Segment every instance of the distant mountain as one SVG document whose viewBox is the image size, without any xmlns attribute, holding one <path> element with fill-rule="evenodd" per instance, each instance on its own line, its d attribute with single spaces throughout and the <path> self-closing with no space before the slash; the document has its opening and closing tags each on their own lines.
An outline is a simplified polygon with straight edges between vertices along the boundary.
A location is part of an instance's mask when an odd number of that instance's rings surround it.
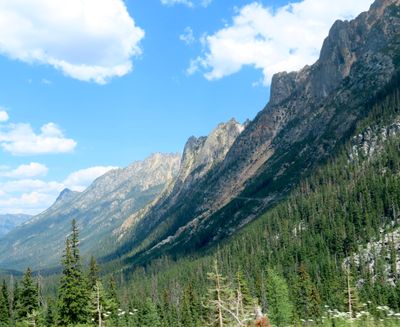
<svg viewBox="0 0 400 327">
<path fill-rule="evenodd" d="M 127 217 L 145 206 L 148 202 L 152 200 L 174 179 L 178 172 L 180 159 L 179 154 L 155 154 L 142 161 L 138 161 L 123 169 L 112 170 L 97 179 L 83 192 L 74 192 L 67 189 L 62 191 L 55 203 L 47 210 L 31 219 L 28 223 L 18 227 L 0 240 L 0 267 L 16 269 L 23 269 L 28 266 L 37 269 L 58 265 L 64 245 L 64 241 L 70 230 L 71 219 L 76 219 L 80 230 L 81 248 L 83 254 L 96 251 L 100 253 L 107 250 L 107 245 L 103 240 L 107 239 L 113 230 L 121 225 Z"/>
<path fill-rule="evenodd" d="M 25 222 L 31 217 L 30 215 L 20 214 L 3 214 L 5 215 L 0 215 L 0 238 L 2 237 L 11 231 L 11 230 Z"/>
<path fill-rule="evenodd" d="M 193 158 L 190 162 L 197 162 L 196 153 L 201 150 L 207 139 L 189 140 L 183 156 L 181 172 L 172 189 L 143 211 L 130 217 L 117 232 L 121 245 L 114 256 L 124 256 L 128 265 L 144 263 L 163 254 L 178 255 L 197 251 L 230 235 L 254 219 L 288 194 L 299 181 L 335 153 L 339 146 L 348 140 L 358 121 L 366 116 L 379 95 L 398 74 L 400 63 L 400 14 L 397 0 L 377 0 L 371 7 L 370 11 L 361 14 L 353 21 L 336 21 L 323 45 L 319 59 L 314 65 L 305 67 L 298 72 L 276 74 L 272 80 L 270 101 L 266 107 L 225 147 L 222 155 L 210 165 L 198 164 L 185 175 L 185 158 Z"/>
</svg>

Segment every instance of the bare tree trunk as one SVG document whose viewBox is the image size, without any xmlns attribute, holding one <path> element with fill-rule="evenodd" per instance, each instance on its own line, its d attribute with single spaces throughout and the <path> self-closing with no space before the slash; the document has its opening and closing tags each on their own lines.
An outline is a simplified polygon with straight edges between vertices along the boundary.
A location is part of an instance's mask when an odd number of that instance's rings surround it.
<svg viewBox="0 0 400 327">
<path fill-rule="evenodd" d="M 102 319 L 101 314 L 100 297 L 100 292 L 98 282 L 96 283 L 97 299 L 97 304 L 98 320 L 98 326 L 101 327 L 102 327 Z"/>
<path fill-rule="evenodd" d="M 352 297 L 350 285 L 350 280 L 349 271 L 347 271 L 347 283 L 348 299 L 348 308 L 350 316 L 351 319 L 353 317 L 352 310 Z"/>
</svg>

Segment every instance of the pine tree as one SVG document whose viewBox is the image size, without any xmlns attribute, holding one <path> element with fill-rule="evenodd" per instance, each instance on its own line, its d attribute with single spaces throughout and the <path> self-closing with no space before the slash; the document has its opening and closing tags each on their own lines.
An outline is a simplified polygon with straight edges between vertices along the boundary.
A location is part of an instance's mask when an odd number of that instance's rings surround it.
<svg viewBox="0 0 400 327">
<path fill-rule="evenodd" d="M 75 219 L 72 222 L 72 234 L 66 241 L 66 246 L 62 262 L 63 270 L 59 288 L 59 300 L 58 305 L 59 321 L 63 326 L 67 326 L 70 324 L 86 323 L 90 317 L 89 310 L 89 296 L 87 288 L 87 283 L 84 275 L 82 271 L 81 261 L 79 251 L 78 230 Z"/>
<path fill-rule="evenodd" d="M 54 327 L 56 324 L 57 319 L 56 314 L 56 310 L 55 305 L 53 301 L 48 301 L 47 310 L 45 317 L 45 326 L 48 327 Z"/>
<path fill-rule="evenodd" d="M 2 284 L 1 291 L 1 292 L 6 304 L 8 313 L 9 315 L 9 317 L 11 312 L 10 303 L 10 298 L 8 288 L 5 280 L 4 279 Z"/>
<path fill-rule="evenodd" d="M 189 282 L 185 288 L 183 292 L 182 307 L 181 313 L 182 319 L 182 324 L 185 326 L 199 326 L 200 322 L 200 316 L 201 304 L 198 300 L 192 282 Z"/>
<path fill-rule="evenodd" d="M 7 299 L 4 295 L 3 292 L 0 292 L 0 326 L 8 326 L 9 322 L 9 312 L 7 304 Z"/>
<path fill-rule="evenodd" d="M 237 310 L 239 317 L 240 315 L 240 320 L 245 320 L 254 310 L 255 304 L 258 302 L 252 296 L 248 287 L 248 285 L 243 273 L 241 270 L 238 270 L 236 277 L 236 292 Z"/>
<path fill-rule="evenodd" d="M 289 325 L 292 319 L 293 307 L 289 299 L 289 295 L 288 286 L 285 279 L 277 274 L 274 270 L 270 269 L 269 268 L 267 276 L 267 285 L 266 283 L 268 306 L 268 315 L 272 323 L 277 326 L 284 326 Z"/>
<path fill-rule="evenodd" d="M 154 304 L 150 298 L 147 298 L 144 305 L 142 315 L 142 321 L 141 326 L 144 327 L 161 327 L 160 317 L 159 316 L 156 305 Z"/>
<path fill-rule="evenodd" d="M 297 280 L 295 284 L 294 291 L 294 297 L 295 301 L 296 311 L 300 318 L 315 319 L 320 317 L 320 306 L 321 306 L 319 294 L 317 289 L 313 283 L 310 276 L 303 265 L 301 265 L 298 270 Z"/>
<path fill-rule="evenodd" d="M 117 319 L 117 311 L 120 306 L 120 302 L 118 298 L 116 284 L 114 277 L 111 276 L 108 283 L 107 294 L 108 302 L 108 306 L 107 310 L 110 312 L 110 316 L 111 320 L 115 322 Z"/>
<path fill-rule="evenodd" d="M 25 273 L 22 281 L 18 296 L 17 308 L 17 320 L 20 321 L 26 320 L 30 316 L 36 311 L 38 310 L 39 306 L 39 302 L 38 291 L 37 286 L 32 277 L 32 273 L 30 268 L 28 268 Z"/>
<path fill-rule="evenodd" d="M 20 297 L 20 290 L 18 281 L 14 281 L 16 282 L 13 284 L 12 296 L 11 301 L 11 320 L 14 325 L 17 318 L 17 315 L 18 305 Z"/>
<path fill-rule="evenodd" d="M 88 286 L 90 291 L 91 291 L 95 288 L 96 284 L 99 279 L 99 273 L 100 271 L 95 258 L 92 256 L 90 260 L 88 278 Z"/>
</svg>

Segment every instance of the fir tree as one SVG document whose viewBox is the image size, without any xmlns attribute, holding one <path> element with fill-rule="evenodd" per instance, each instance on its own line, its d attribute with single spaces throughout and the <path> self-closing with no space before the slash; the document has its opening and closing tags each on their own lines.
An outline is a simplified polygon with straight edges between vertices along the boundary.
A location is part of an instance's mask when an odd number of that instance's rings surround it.
<svg viewBox="0 0 400 327">
<path fill-rule="evenodd" d="M 147 298 L 144 305 L 142 313 L 142 317 L 141 322 L 142 320 L 141 326 L 144 327 L 161 327 L 160 317 L 159 316 L 156 305 L 154 304 L 150 298 Z"/>
<path fill-rule="evenodd" d="M 21 287 L 18 293 L 18 300 L 16 304 L 17 314 L 17 320 L 22 321 L 26 319 L 30 316 L 36 311 L 37 311 L 39 307 L 39 303 L 38 292 L 37 286 L 32 277 L 32 273 L 30 268 L 28 268 L 25 273 L 23 279 L 21 283 Z"/>
<path fill-rule="evenodd" d="M 7 300 L 4 295 L 3 292 L 0 292 L 0 325 L 1 327 L 6 326 L 8 326 L 9 322 L 9 311 L 7 305 Z"/>
<path fill-rule="evenodd" d="M 95 288 L 96 284 L 99 279 L 99 273 L 100 271 L 95 258 L 92 256 L 90 260 L 88 278 L 88 282 L 89 290 L 91 291 Z"/>
<path fill-rule="evenodd" d="M 3 297 L 5 301 L 6 307 L 7 305 L 7 310 L 10 316 L 11 311 L 10 302 L 10 298 L 8 288 L 5 280 L 4 279 L 2 284 L 1 291 Z"/>
<path fill-rule="evenodd" d="M 107 311 L 108 310 L 109 311 L 111 316 L 111 320 L 115 322 L 117 319 L 117 311 L 120 306 L 120 302 L 118 298 L 116 284 L 114 277 L 111 276 L 109 279 L 107 291 L 108 305 Z"/>
<path fill-rule="evenodd" d="M 266 287 L 267 289 L 268 311 L 268 315 L 272 323 L 277 326 L 284 326 L 289 325 L 292 319 L 293 307 L 289 299 L 289 293 L 287 284 L 284 278 L 280 276 L 274 271 L 271 269 L 268 270 Z"/>
<path fill-rule="evenodd" d="M 298 270 L 297 280 L 295 285 L 294 292 L 294 296 L 296 307 L 296 311 L 300 316 L 299 318 L 315 319 L 320 317 L 320 306 L 321 306 L 319 294 L 308 273 L 303 265 L 301 265 Z"/>
<path fill-rule="evenodd" d="M 72 222 L 72 234 L 66 241 L 66 246 L 62 262 L 63 270 L 59 288 L 59 300 L 58 305 L 59 321 L 63 326 L 67 326 L 70 324 L 86 323 L 89 319 L 89 295 L 87 289 L 87 283 L 84 275 L 82 271 L 81 261 L 79 251 L 78 231 L 75 219 Z"/>
</svg>

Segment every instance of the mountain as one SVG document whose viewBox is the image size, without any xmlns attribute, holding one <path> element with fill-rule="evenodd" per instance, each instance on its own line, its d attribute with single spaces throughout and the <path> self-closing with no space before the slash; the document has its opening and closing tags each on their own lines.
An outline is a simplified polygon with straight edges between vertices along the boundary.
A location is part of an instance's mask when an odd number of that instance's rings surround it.
<svg viewBox="0 0 400 327">
<path fill-rule="evenodd" d="M 176 154 L 160 154 L 156 153 L 143 161 L 135 162 L 126 168 L 113 170 L 98 178 L 83 192 L 74 192 L 67 189 L 62 192 L 52 206 L 42 213 L 34 217 L 28 222 L 16 228 L 10 233 L 0 240 L 0 266 L 5 268 L 22 269 L 29 266 L 35 269 L 57 265 L 64 245 L 64 240 L 69 232 L 72 219 L 76 219 L 80 229 L 81 241 L 81 250 L 85 253 L 96 250 L 101 253 L 107 248 L 106 242 L 101 242 L 110 235 L 111 231 L 121 225 L 125 218 L 143 207 L 163 190 L 177 174 L 179 166 L 180 156 Z"/>
<path fill-rule="evenodd" d="M 188 175 L 189 181 L 191 174 L 195 176 L 195 187 L 185 187 L 178 178 L 175 185 L 180 190 L 161 197 L 140 215 L 129 219 L 124 224 L 125 229 L 117 231 L 120 239 L 120 248 L 113 256 L 124 256 L 128 265 L 144 263 L 163 254 L 179 255 L 192 252 L 208 246 L 232 234 L 282 199 L 294 188 L 301 179 L 309 175 L 320 165 L 336 152 L 339 147 L 348 140 L 358 122 L 368 114 L 374 102 L 396 76 L 400 63 L 400 14 L 397 0 L 377 0 L 369 10 L 351 21 L 336 21 L 323 45 L 318 61 L 311 66 L 306 66 L 300 72 L 278 73 L 272 79 L 270 102 L 244 129 L 233 142 L 227 153 L 204 172 L 197 175 L 196 169 Z M 197 143 L 195 139 L 186 146 L 197 150 Z"/>
<path fill-rule="evenodd" d="M 8 233 L 13 229 L 31 218 L 31 216 L 30 215 L 20 214 L 3 214 L 5 215 L 0 215 L 0 238 L 7 234 Z"/>
<path fill-rule="evenodd" d="M 200 182 L 205 178 L 213 167 L 221 162 L 225 157 L 230 148 L 236 139 L 244 129 L 243 125 L 232 119 L 226 123 L 221 123 L 206 137 L 190 137 L 185 146 L 181 161 L 178 175 L 170 187 L 151 203 L 142 210 L 129 217 L 119 229 L 115 233 L 121 244 L 128 240 L 127 244 L 132 244 L 128 241 L 132 238 L 132 228 L 134 231 L 135 243 L 143 246 L 151 241 L 150 232 L 154 229 L 161 230 L 169 227 L 165 226 L 164 216 L 172 212 L 178 212 L 181 205 L 180 201 L 191 193 L 196 191 Z"/>
</svg>

